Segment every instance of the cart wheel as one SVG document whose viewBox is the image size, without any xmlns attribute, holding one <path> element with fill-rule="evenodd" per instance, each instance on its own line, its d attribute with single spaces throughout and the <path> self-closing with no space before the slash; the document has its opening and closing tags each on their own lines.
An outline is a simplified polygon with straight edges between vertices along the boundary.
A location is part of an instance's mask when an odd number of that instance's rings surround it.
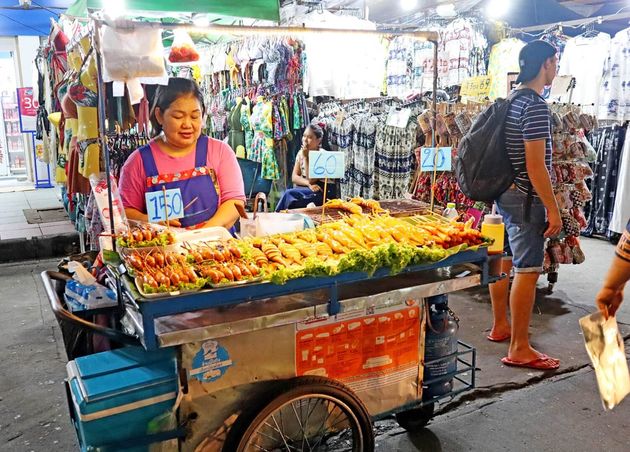
<svg viewBox="0 0 630 452">
<path fill-rule="evenodd" d="M 296 378 L 281 392 L 252 417 L 244 413 L 239 417 L 230 431 L 223 449 L 224 452 L 275 451 L 309 451 L 340 450 L 358 452 L 372 452 L 374 448 L 374 440 L 371 419 L 361 400 L 346 387 L 334 381 L 318 377 Z"/>
<path fill-rule="evenodd" d="M 432 403 L 422 407 L 406 411 L 400 412 L 395 415 L 397 423 L 403 428 L 408 431 L 413 431 L 421 429 L 427 425 L 433 417 L 435 405 Z"/>
</svg>

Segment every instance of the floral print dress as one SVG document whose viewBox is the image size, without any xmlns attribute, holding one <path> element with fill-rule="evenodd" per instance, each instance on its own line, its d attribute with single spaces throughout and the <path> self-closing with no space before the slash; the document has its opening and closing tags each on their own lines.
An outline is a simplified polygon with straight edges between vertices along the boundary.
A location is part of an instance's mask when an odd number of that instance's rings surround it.
<svg viewBox="0 0 630 452">
<path fill-rule="evenodd" d="M 261 175 L 264 179 L 275 180 L 280 179 L 280 173 L 277 161 L 274 153 L 273 124 L 273 106 L 271 102 L 263 101 L 260 97 L 258 102 L 253 108 L 250 120 L 254 133 L 251 151 L 247 157 L 251 160 L 262 163 Z"/>
</svg>

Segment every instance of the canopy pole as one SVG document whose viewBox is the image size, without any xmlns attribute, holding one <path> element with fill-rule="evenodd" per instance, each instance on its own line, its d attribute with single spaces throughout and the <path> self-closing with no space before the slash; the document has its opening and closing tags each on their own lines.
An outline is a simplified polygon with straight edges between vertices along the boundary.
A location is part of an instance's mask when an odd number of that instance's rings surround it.
<svg viewBox="0 0 630 452">
<path fill-rule="evenodd" d="M 431 146 L 434 150 L 435 154 L 434 155 L 433 172 L 431 182 L 431 188 L 430 211 L 433 212 L 435 197 L 435 187 L 437 176 L 437 167 L 436 162 L 437 158 L 436 139 L 436 131 L 437 105 L 437 90 L 438 68 L 438 42 L 437 39 L 430 42 L 434 45 L 434 57 L 433 80 L 432 107 L 432 117 L 431 121 L 432 131 Z"/>
<path fill-rule="evenodd" d="M 106 176 L 108 195 L 109 220 L 111 231 L 111 235 L 113 251 L 116 251 L 115 225 L 114 216 L 114 211 L 112 195 L 111 173 L 110 162 L 110 153 L 107 140 L 105 120 L 106 116 L 106 107 L 105 103 L 106 93 L 103 77 L 103 68 L 101 51 L 100 32 L 101 25 L 98 21 L 94 21 L 93 40 L 94 50 L 96 57 L 98 94 L 98 109 L 99 139 L 101 148 L 103 152 L 104 164 Z"/>
<path fill-rule="evenodd" d="M 105 25 L 119 29 L 150 28 L 165 29 L 163 30 L 183 29 L 194 32 L 209 32 L 219 34 L 231 34 L 286 35 L 295 35 L 307 33 L 328 33 L 373 36 L 394 35 L 409 36 L 422 41 L 438 42 L 439 38 L 438 32 L 432 31 L 405 31 L 393 29 L 389 30 L 365 30 L 299 27 L 278 27 L 250 26 L 246 27 L 230 25 L 210 24 L 206 26 L 197 26 L 192 24 L 180 23 L 145 22 L 123 19 L 112 20 L 99 18 L 92 15 L 91 18 L 97 25 Z"/>
</svg>

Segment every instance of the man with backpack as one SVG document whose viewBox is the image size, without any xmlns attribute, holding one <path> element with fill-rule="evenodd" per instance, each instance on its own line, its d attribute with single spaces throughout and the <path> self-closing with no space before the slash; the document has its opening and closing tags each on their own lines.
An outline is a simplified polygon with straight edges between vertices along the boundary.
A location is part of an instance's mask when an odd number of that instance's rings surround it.
<svg viewBox="0 0 630 452">
<path fill-rule="evenodd" d="M 491 287 L 494 321 L 493 328 L 488 338 L 495 341 L 511 339 L 508 355 L 501 360 L 506 365 L 546 370 L 559 368 L 559 361 L 532 348 L 529 341 L 529 324 L 535 298 L 536 284 L 543 267 L 545 238 L 557 235 L 562 230 L 562 221 L 552 188 L 551 175 L 552 146 L 550 113 L 546 102 L 540 95 L 546 86 L 551 85 L 557 70 L 556 48 L 543 41 L 533 41 L 524 46 L 519 55 L 520 74 L 517 79 L 518 87 L 507 99 L 497 101 L 481 115 L 460 144 L 456 166 L 458 182 L 462 191 L 472 199 L 497 203 L 499 212 L 503 217 L 511 250 L 515 277 L 509 294 L 507 281 L 501 281 Z M 508 295 L 511 315 L 511 328 L 507 315 Z"/>
</svg>

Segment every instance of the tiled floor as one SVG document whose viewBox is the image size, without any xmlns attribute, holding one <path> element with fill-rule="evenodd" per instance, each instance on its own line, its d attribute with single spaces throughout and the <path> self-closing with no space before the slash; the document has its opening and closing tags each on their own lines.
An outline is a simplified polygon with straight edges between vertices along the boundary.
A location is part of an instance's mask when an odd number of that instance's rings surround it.
<svg viewBox="0 0 630 452">
<path fill-rule="evenodd" d="M 0 240 L 16 239 L 48 236 L 76 232 L 70 220 L 36 224 L 28 224 L 23 213 L 23 209 L 34 209 L 57 208 L 62 206 L 59 196 L 59 188 L 31 190 L 25 190 L 21 186 L 18 191 L 8 191 L 0 192 Z"/>
</svg>

